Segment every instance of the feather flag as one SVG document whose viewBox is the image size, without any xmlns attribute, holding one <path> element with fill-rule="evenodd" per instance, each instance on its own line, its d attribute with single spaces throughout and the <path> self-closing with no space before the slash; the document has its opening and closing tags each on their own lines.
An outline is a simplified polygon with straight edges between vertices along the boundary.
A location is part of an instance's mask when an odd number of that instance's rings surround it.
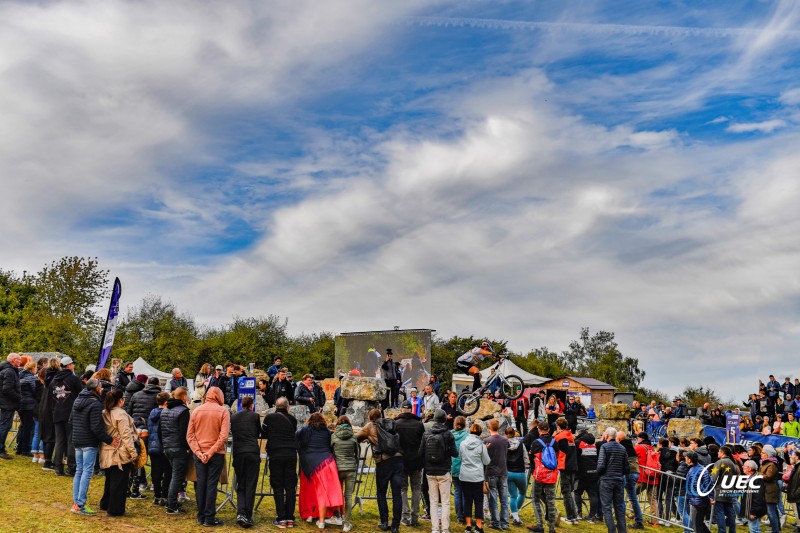
<svg viewBox="0 0 800 533">
<path fill-rule="evenodd" d="M 119 309 L 119 301 L 121 294 L 121 284 L 119 278 L 115 278 L 108 314 L 97 366 L 97 370 L 103 369 L 112 350 L 118 321 Z"/>
</svg>

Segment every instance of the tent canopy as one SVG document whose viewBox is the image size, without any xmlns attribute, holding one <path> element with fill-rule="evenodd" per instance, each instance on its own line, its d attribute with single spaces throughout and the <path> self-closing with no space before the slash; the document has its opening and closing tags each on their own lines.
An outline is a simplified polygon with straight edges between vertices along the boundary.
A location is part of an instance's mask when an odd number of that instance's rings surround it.
<svg viewBox="0 0 800 533">
<path fill-rule="evenodd" d="M 145 360 L 141 356 L 133 362 L 133 370 L 135 375 L 143 374 L 149 377 L 155 376 L 162 380 L 171 380 L 173 376 L 169 373 L 160 371 L 152 366 Z"/>
<path fill-rule="evenodd" d="M 525 385 L 534 386 L 550 381 L 550 378 L 543 377 L 535 375 L 522 369 L 518 366 L 510 359 L 506 359 L 500 369 L 501 375 L 515 375 L 520 377 Z M 490 375 L 491 371 L 491 366 L 481 371 L 481 378 L 484 383 Z"/>
</svg>

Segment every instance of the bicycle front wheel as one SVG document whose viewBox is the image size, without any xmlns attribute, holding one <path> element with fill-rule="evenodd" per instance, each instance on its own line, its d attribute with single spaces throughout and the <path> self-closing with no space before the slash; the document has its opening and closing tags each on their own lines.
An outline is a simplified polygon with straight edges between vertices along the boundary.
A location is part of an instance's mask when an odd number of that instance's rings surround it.
<svg viewBox="0 0 800 533">
<path fill-rule="evenodd" d="M 480 399 L 479 395 L 471 392 L 463 392 L 457 397 L 456 407 L 459 412 L 466 416 L 470 416 L 479 410 L 480 403 Z"/>
<path fill-rule="evenodd" d="M 522 396 L 525 387 L 521 377 L 514 375 L 508 375 L 501 378 L 501 382 L 500 391 L 502 396 L 511 400 L 516 400 Z"/>
</svg>

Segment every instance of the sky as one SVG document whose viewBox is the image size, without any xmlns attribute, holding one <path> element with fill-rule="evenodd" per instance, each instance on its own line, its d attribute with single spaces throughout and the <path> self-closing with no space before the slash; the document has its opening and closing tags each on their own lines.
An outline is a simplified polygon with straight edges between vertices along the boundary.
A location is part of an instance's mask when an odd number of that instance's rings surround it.
<svg viewBox="0 0 800 533">
<path fill-rule="evenodd" d="M 84 0 L 80 2 L 0 2 L 0 208 L 5 219 L 0 237 L 0 269 L 32 272 L 65 255 L 93 256 L 123 282 L 122 308 L 135 306 L 148 294 L 160 295 L 202 324 L 221 325 L 236 317 L 276 315 L 287 318 L 290 333 L 429 327 L 445 338 L 455 335 L 506 339 L 511 350 L 565 350 L 582 328 L 613 331 L 624 355 L 636 357 L 647 374 L 643 385 L 675 394 L 687 385 L 712 387 L 725 398 L 742 398 L 769 375 L 800 377 L 800 216 L 800 4 L 793 2 L 450 1 L 218 2 Z"/>
</svg>

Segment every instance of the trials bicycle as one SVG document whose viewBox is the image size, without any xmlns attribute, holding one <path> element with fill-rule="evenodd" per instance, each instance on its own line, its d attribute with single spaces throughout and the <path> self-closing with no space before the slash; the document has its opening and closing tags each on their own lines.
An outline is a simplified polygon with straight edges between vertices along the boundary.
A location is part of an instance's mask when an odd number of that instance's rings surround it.
<svg viewBox="0 0 800 533">
<path fill-rule="evenodd" d="M 460 394 L 457 399 L 456 406 L 457 410 L 466 416 L 470 416 L 479 410 L 482 395 L 492 389 L 494 384 L 499 381 L 498 388 L 500 394 L 504 399 L 515 400 L 521 397 L 525 387 L 523 381 L 519 376 L 513 375 L 505 375 L 500 371 L 504 362 L 509 356 L 501 354 L 498 362 L 488 368 L 496 370 L 494 374 L 490 375 L 485 384 L 473 391 L 465 391 Z"/>
</svg>

